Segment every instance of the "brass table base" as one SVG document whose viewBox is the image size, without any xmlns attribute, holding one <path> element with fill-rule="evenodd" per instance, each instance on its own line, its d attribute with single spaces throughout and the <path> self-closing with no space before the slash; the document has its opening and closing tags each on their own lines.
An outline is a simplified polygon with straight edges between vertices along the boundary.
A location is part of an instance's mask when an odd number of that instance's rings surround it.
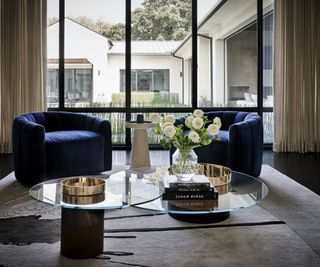
<svg viewBox="0 0 320 267">
<path fill-rule="evenodd" d="M 93 257 L 103 252 L 104 228 L 104 210 L 90 210 L 74 209 L 62 208 L 61 223 L 61 254 L 66 257 L 70 258 L 79 259 L 83 259 Z"/>
</svg>

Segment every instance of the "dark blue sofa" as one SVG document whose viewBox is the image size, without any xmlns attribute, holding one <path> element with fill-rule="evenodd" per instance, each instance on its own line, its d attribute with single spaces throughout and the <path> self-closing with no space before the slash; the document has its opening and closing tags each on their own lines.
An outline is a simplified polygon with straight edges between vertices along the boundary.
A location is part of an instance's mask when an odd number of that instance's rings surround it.
<svg viewBox="0 0 320 267">
<path fill-rule="evenodd" d="M 96 174 L 111 169 L 112 161 L 111 127 L 109 122 L 100 118 L 78 113 L 64 112 L 34 112 L 30 113 L 26 113 L 16 117 L 13 123 L 13 139 L 12 143 L 13 149 L 14 168 L 16 179 L 26 185 L 32 185 L 47 180 L 61 177 L 90 174 Z"/>
<path fill-rule="evenodd" d="M 260 175 L 262 164 L 263 142 L 263 127 L 261 117 L 255 113 L 231 111 L 220 111 L 216 112 L 209 112 L 205 113 L 209 120 L 212 120 L 216 117 L 221 118 L 222 126 L 219 133 L 220 141 L 214 139 L 210 145 L 196 148 L 194 150 L 198 156 L 198 162 L 209 163 L 213 163 L 227 166 L 233 170 L 257 177 Z M 176 124 L 180 124 L 184 123 L 185 116 L 176 119 Z M 171 154 L 174 152 L 171 149 Z"/>
</svg>

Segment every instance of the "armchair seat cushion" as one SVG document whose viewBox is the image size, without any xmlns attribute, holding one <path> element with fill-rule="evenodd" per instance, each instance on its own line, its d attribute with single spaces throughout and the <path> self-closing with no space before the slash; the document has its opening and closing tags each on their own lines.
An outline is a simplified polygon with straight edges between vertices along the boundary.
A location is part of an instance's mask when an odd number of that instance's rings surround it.
<svg viewBox="0 0 320 267">
<path fill-rule="evenodd" d="M 52 144 L 58 144 L 62 142 L 67 142 L 65 143 L 72 142 L 78 142 L 85 141 L 85 142 L 90 140 L 95 141 L 95 140 L 103 138 L 101 134 L 95 132 L 84 130 L 72 130 L 68 131 L 59 131 L 49 132 L 45 134 L 45 143 L 49 145 Z"/>
<path fill-rule="evenodd" d="M 228 147 L 229 133 L 228 131 L 221 130 L 218 134 L 221 140 L 218 140 L 214 139 L 213 135 L 209 133 L 209 137 L 213 140 L 209 146 L 200 147 L 195 149 L 195 151 L 198 156 L 198 162 L 205 163 L 210 163 L 214 162 L 216 164 L 222 165 L 226 165 L 226 164 L 228 157 Z"/>
<path fill-rule="evenodd" d="M 217 140 L 213 140 L 210 145 L 196 148 L 194 150 L 198 157 L 198 162 L 201 163 L 213 163 L 221 165 L 226 165 L 226 163 L 228 159 L 228 152 L 227 154 L 228 148 L 228 143 L 223 141 Z"/>
<path fill-rule="evenodd" d="M 104 163 L 100 160 L 104 158 L 105 138 L 101 134 L 94 132 L 83 130 L 73 130 L 71 131 L 59 131 L 46 133 L 45 138 L 46 161 L 47 179 L 57 177 L 70 176 L 78 174 L 80 175 L 94 173 L 98 170 L 104 170 Z M 78 170 L 75 174 L 74 170 Z"/>
</svg>

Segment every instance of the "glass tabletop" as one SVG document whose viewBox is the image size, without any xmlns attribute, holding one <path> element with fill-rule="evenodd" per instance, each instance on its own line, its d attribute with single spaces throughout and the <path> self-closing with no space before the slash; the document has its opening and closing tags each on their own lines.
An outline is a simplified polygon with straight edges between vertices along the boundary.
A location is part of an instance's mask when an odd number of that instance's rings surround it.
<svg viewBox="0 0 320 267">
<path fill-rule="evenodd" d="M 263 200 L 268 195 L 268 187 L 260 180 L 245 174 L 237 172 L 232 172 L 231 177 L 231 183 L 224 185 L 215 187 L 219 193 L 218 200 L 164 200 L 160 197 L 152 201 L 146 203 L 135 205 L 134 206 L 145 209 L 162 212 L 181 214 L 201 214 L 225 212 L 236 210 L 254 205 Z M 163 193 L 164 189 L 160 187 L 160 192 Z"/>
<path fill-rule="evenodd" d="M 182 214 L 199 214 L 225 212 L 240 209 L 254 205 L 261 201 L 267 196 L 268 190 L 267 186 L 259 180 L 248 175 L 232 171 L 230 184 L 215 187 L 219 193 L 218 200 L 163 200 L 162 197 L 164 190 L 162 182 L 164 177 L 169 176 L 168 166 L 153 167 L 154 171 L 145 173 L 143 169 L 139 170 L 131 170 L 127 167 L 123 167 L 124 170 L 116 172 L 110 175 L 105 174 L 85 177 L 97 177 L 105 180 L 105 192 L 99 196 L 76 197 L 62 194 L 61 182 L 67 178 L 52 180 L 41 183 L 31 188 L 29 194 L 34 198 L 40 201 L 53 205 L 66 208 L 91 209 L 107 209 L 120 208 L 132 206 L 155 211 Z"/>
<path fill-rule="evenodd" d="M 151 183 L 139 173 L 126 169 L 127 170 L 120 171 L 110 175 L 89 175 L 84 177 L 91 177 L 103 179 L 105 182 L 105 189 L 103 193 L 98 195 L 84 196 L 73 196 L 62 193 L 62 189 L 61 182 L 67 179 L 76 178 L 74 177 L 70 177 L 46 181 L 34 186 L 29 190 L 29 194 L 35 199 L 42 202 L 60 207 L 68 208 L 87 209 L 107 209 L 122 208 L 143 203 L 149 201 L 151 201 L 161 196 L 161 193 L 158 186 Z"/>
</svg>

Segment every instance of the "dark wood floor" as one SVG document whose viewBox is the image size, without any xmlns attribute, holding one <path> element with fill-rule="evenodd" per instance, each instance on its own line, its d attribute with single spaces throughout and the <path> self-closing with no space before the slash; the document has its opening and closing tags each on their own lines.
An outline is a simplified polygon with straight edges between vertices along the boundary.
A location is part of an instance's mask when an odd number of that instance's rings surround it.
<svg viewBox="0 0 320 267">
<path fill-rule="evenodd" d="M 0 152 L 0 179 L 4 178 L 7 175 L 13 171 L 13 165 L 12 154 L 1 154 Z"/>
<path fill-rule="evenodd" d="M 304 154 L 294 153 L 275 153 L 270 149 L 265 149 L 263 156 L 263 163 L 271 166 L 319 195 L 320 195 L 320 153 L 308 153 Z M 0 154 L 0 180 L 7 175 L 13 170 L 12 155 L 10 154 Z M 150 151 L 151 157 L 151 165 L 169 164 L 169 155 L 168 151 L 154 151 Z M 117 165 L 128 164 L 130 156 L 128 151 L 113 151 L 113 164 Z"/>
<path fill-rule="evenodd" d="M 297 153 L 275 153 L 271 150 L 264 150 L 263 159 L 263 163 L 271 166 L 279 171 L 283 173 L 297 182 L 303 185 L 319 195 L 320 195 L 320 153 L 307 153 L 303 154 Z"/>
</svg>

